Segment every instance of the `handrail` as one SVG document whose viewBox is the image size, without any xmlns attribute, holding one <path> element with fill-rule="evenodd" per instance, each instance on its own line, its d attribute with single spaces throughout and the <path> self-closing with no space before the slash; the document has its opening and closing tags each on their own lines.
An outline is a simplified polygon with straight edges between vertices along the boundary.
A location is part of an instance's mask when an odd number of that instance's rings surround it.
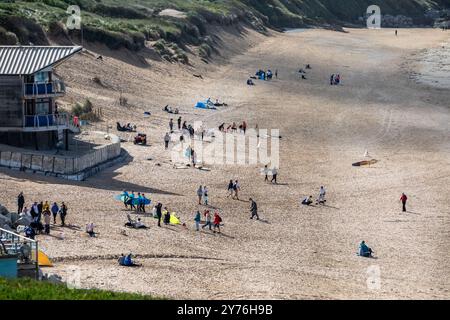
<svg viewBox="0 0 450 320">
<path fill-rule="evenodd" d="M 61 126 L 69 126 L 69 116 L 65 113 L 61 114 L 55 114 L 33 115 L 25 115 L 23 123 L 25 127 L 33 127 L 35 128 Z"/>
<path fill-rule="evenodd" d="M 2 228 L 0 228 L 0 231 L 3 232 L 10 234 L 13 236 L 17 237 L 21 239 L 35 243 L 37 243 L 37 240 L 36 240 L 29 238 L 26 237 L 21 235 L 8 230 L 6 230 Z"/>
<path fill-rule="evenodd" d="M 23 87 L 24 89 L 24 96 L 35 96 L 44 95 L 61 94 L 65 94 L 65 83 L 61 80 L 57 79 L 52 81 L 40 82 L 24 83 Z"/>
<path fill-rule="evenodd" d="M 0 228 L 0 239 L 4 248 L 8 247 L 6 254 L 11 250 L 16 254 L 21 251 L 22 245 L 18 246 L 21 242 L 25 244 L 30 243 L 31 244 L 30 248 L 31 250 L 29 255 L 27 258 L 34 262 L 36 269 L 35 276 L 37 280 L 39 277 L 39 248 L 38 241 L 21 235 L 11 231 Z M 33 246 L 35 247 L 34 258 L 32 252 Z M 4 244 L 5 241 L 9 241 L 11 243 Z M 4 233 L 8 236 L 3 237 Z"/>
</svg>

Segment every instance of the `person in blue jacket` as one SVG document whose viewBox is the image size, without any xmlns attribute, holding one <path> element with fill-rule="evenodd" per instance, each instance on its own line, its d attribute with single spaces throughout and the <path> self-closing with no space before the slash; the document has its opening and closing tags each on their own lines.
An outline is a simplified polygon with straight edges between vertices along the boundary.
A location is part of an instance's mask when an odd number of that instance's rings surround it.
<svg viewBox="0 0 450 320">
<path fill-rule="evenodd" d="M 197 231 L 201 230 L 199 229 L 201 220 L 201 216 L 200 211 L 197 211 L 197 212 L 194 219 L 196 228 L 196 232 Z"/>
<path fill-rule="evenodd" d="M 131 257 L 131 254 L 125 256 L 122 254 L 118 261 L 121 266 L 133 266 L 134 264 Z"/>
<path fill-rule="evenodd" d="M 366 245 L 365 241 L 362 241 L 360 245 L 359 251 L 359 255 L 363 257 L 372 257 L 372 253 L 373 253 L 372 249 Z"/>
</svg>

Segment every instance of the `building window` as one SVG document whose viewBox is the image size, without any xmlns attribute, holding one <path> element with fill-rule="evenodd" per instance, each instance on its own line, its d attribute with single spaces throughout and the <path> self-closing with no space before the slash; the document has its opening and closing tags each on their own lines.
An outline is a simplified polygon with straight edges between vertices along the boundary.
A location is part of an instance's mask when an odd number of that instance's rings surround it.
<svg viewBox="0 0 450 320">
<path fill-rule="evenodd" d="M 39 72 L 35 74 L 35 83 L 49 82 L 49 73 L 47 72 Z"/>
<path fill-rule="evenodd" d="M 46 115 L 50 113 L 50 103 L 49 99 L 37 99 L 36 102 L 36 114 L 39 115 Z"/>
</svg>

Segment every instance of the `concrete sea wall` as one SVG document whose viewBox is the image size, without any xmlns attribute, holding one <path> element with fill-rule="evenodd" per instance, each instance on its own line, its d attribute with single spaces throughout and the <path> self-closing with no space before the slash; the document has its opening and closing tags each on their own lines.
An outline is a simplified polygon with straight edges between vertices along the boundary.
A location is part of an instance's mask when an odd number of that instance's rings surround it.
<svg viewBox="0 0 450 320">
<path fill-rule="evenodd" d="M 51 176 L 59 177 L 70 180 L 83 180 L 110 165 L 115 164 L 124 157 L 122 151 L 119 137 L 109 134 L 111 143 L 93 148 L 91 152 L 78 156 L 70 156 L 48 155 L 36 154 L 26 151 L 20 152 L 0 151 L 0 166 L 32 173 L 39 173 Z"/>
</svg>

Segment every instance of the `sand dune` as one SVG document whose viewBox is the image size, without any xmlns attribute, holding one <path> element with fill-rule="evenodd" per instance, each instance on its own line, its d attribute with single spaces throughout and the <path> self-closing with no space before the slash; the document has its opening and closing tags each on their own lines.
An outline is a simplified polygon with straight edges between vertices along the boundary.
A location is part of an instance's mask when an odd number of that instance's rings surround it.
<svg viewBox="0 0 450 320">
<path fill-rule="evenodd" d="M 48 199 L 68 202 L 70 223 L 81 228 L 53 230 L 53 234 L 63 234 L 63 241 L 53 237 L 38 237 L 47 253 L 58 261 L 55 268 L 45 270 L 67 276 L 79 267 L 82 286 L 149 293 L 184 299 L 298 299 L 399 299 L 450 298 L 450 257 L 447 249 L 450 244 L 450 198 L 447 191 L 450 180 L 450 110 L 448 104 L 449 91 L 416 82 L 411 75 L 419 72 L 417 62 L 428 63 L 420 57 L 424 49 L 432 50 L 448 39 L 448 34 L 437 30 L 403 30 L 398 38 L 388 29 L 374 31 L 348 29 L 348 33 L 314 30 L 263 37 L 247 31 L 239 41 L 230 36 L 229 54 L 216 64 L 206 65 L 194 59 L 191 66 L 185 67 L 150 61 L 148 67 L 127 64 L 121 60 L 106 56 L 102 63 L 89 56 L 79 56 L 59 70 L 69 84 L 67 103 L 87 97 L 104 108 L 105 121 L 94 129 L 120 121 L 137 123 L 149 136 L 151 147 L 139 147 L 126 142 L 123 146 L 133 158 L 126 165 L 109 169 L 85 182 L 73 183 L 0 169 L 0 178 L 3 182 L 2 203 L 14 208 L 16 195 L 23 190 L 28 200 Z M 162 139 L 168 128 L 169 115 L 160 110 L 166 104 L 180 107 L 181 115 L 190 122 L 201 119 L 211 128 L 225 122 L 246 120 L 252 128 L 257 122 L 260 128 L 280 129 L 281 143 L 280 185 L 265 184 L 259 172 L 261 166 L 212 166 L 212 171 L 174 170 L 169 162 L 171 156 L 164 151 Z M 126 211 L 112 197 L 125 189 L 143 192 L 177 212 L 189 227 L 158 228 L 153 218 L 143 218 L 151 227 L 149 231 L 126 230 L 126 236 L 122 234 Z M 225 225 L 221 236 L 205 232 L 195 233 L 193 224 L 197 189 L 200 184 L 209 186 L 211 204 L 221 209 Z M 249 203 L 225 198 L 228 179 L 240 179 L 242 187 L 241 198 L 247 200 L 251 195 L 258 203 L 261 215 L 268 223 L 249 221 Z M 279 71 L 279 79 L 247 87 L 244 81 L 258 69 L 270 67 Z M 229 108 L 218 112 L 192 109 L 196 100 L 215 96 L 229 103 Z M 310 194 L 316 196 L 321 185 L 327 186 L 329 204 L 324 207 L 300 207 L 300 198 Z M 115 256 L 130 251 L 138 255 L 143 267 L 130 270 L 117 267 Z M 362 259 L 356 256 L 358 243 L 365 239 L 374 249 L 377 259 Z M 368 267 L 380 269 L 381 288 L 372 291 L 367 285 Z M 362 160 L 366 150 L 380 162 L 370 167 L 353 168 L 351 163 Z M 91 220 L 98 226 L 99 238 L 89 239 L 83 232 L 84 225 Z M 398 200 L 403 191 L 410 196 L 409 212 L 402 214 Z M 116 103 L 121 90 L 134 107 L 126 109 Z M 341 73 L 342 86 L 329 86 L 330 73 Z M 305 80 L 300 80 L 297 70 L 307 63 L 312 64 Z M 89 80 L 96 75 L 109 87 L 98 87 Z M 252 45 L 243 53 L 236 49 L 246 40 Z M 144 109 L 153 112 L 151 119 L 140 117 Z M 203 80 L 191 75 L 201 72 Z"/>
</svg>

